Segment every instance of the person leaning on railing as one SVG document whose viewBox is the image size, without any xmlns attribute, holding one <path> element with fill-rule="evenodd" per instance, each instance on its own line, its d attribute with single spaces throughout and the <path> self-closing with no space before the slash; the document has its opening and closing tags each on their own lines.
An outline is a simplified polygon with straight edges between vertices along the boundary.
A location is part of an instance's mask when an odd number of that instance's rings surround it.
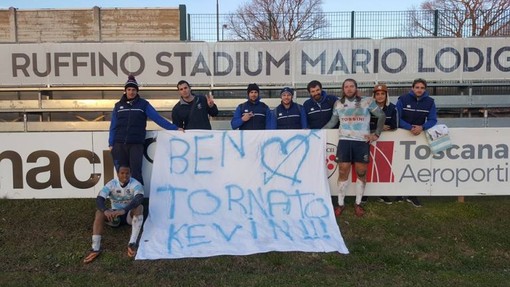
<svg viewBox="0 0 510 287">
<path fill-rule="evenodd" d="M 391 103 L 389 99 L 388 87 L 384 84 L 378 84 L 374 86 L 372 96 L 376 103 L 384 112 L 386 117 L 384 125 L 383 131 L 392 131 L 398 129 L 398 121 L 399 119 L 395 104 Z M 370 130 L 375 131 L 377 127 L 377 117 L 372 116 L 370 120 Z M 378 201 L 389 205 L 392 204 L 392 200 L 387 196 L 379 196 Z M 366 196 L 362 196 L 362 203 L 367 203 L 368 197 Z"/>
<path fill-rule="evenodd" d="M 247 101 L 238 105 L 231 121 L 231 126 L 233 130 L 239 129 L 240 130 L 261 130 L 270 129 L 271 125 L 271 110 L 266 104 L 261 101 L 260 93 L 260 89 L 258 85 L 254 83 L 248 85 L 247 90 Z"/>
<path fill-rule="evenodd" d="M 307 125 L 309 129 L 322 129 L 327 124 L 331 117 L 333 112 L 333 108 L 338 98 L 337 96 L 327 94 L 325 90 L 323 90 L 322 83 L 317 80 L 312 80 L 307 84 L 307 88 L 310 98 L 306 100 L 303 104 L 307 120 Z M 336 216 L 340 215 L 340 210 L 338 204 L 338 195 L 332 195 L 331 198 L 332 203 Z M 331 128 L 338 128 L 338 125 L 337 125 Z"/>
<path fill-rule="evenodd" d="M 217 116 L 219 112 L 212 95 L 196 95 L 192 93 L 190 84 L 184 80 L 180 80 L 177 84 L 178 91 L 181 97 L 178 103 L 172 108 L 172 120 L 175 125 L 186 130 L 197 129 L 211 130 L 212 128 L 210 121 L 209 116 Z"/>
<path fill-rule="evenodd" d="M 291 87 L 284 87 L 280 93 L 281 103 L 276 107 L 272 110 L 271 125 L 271 129 L 304 129 L 308 128 L 306 114 L 303 106 L 293 101 L 294 91 Z"/>
<path fill-rule="evenodd" d="M 411 91 L 407 94 L 400 96 L 396 104 L 397 111 L 399 116 L 399 127 L 408 130 L 415 136 L 420 135 L 423 131 L 428 129 L 437 124 L 437 112 L 435 103 L 433 98 L 431 98 L 426 90 L 427 86 L 426 80 L 420 78 L 413 81 L 413 82 Z M 410 196 L 405 200 L 417 207 L 423 206 L 416 196 Z M 403 196 L 396 197 L 396 202 L 403 201 Z"/>
</svg>

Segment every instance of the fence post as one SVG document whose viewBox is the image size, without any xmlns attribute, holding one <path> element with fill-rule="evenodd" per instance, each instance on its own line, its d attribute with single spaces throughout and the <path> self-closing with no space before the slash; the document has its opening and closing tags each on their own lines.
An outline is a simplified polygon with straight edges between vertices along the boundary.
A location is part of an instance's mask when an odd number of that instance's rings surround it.
<svg viewBox="0 0 510 287">
<path fill-rule="evenodd" d="M 355 22 L 354 24 L 355 18 L 355 11 L 351 11 L 351 38 L 354 38 L 354 34 Z"/>
<path fill-rule="evenodd" d="M 217 37 L 216 41 L 219 42 L 219 0 L 216 0 L 216 29 Z"/>
<path fill-rule="evenodd" d="M 272 39 L 272 14 L 270 10 L 268 13 L 268 21 L 269 33 L 268 37 L 269 35 L 269 41 L 273 40 Z"/>
<path fill-rule="evenodd" d="M 186 30 L 187 32 L 187 27 L 186 6 L 182 4 L 180 5 L 179 6 L 179 16 L 180 36 L 180 40 L 183 41 L 187 40 L 187 35 Z"/>
<path fill-rule="evenodd" d="M 191 38 L 191 18 L 190 14 L 187 14 L 187 25 L 188 29 L 187 33 L 188 37 L 187 35 L 187 40 L 189 40 L 190 42 Z"/>
<path fill-rule="evenodd" d="M 439 14 L 439 10 L 435 9 L 437 10 L 434 10 L 434 32 L 433 34 L 436 38 L 438 35 L 438 28 L 439 18 L 438 20 Z"/>
</svg>

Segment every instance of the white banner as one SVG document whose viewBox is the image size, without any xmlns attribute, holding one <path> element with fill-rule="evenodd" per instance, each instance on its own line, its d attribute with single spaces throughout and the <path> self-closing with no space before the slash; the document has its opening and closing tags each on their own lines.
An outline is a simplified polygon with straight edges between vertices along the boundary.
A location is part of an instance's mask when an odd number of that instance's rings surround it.
<svg viewBox="0 0 510 287">
<path fill-rule="evenodd" d="M 244 255 L 271 251 L 348 252 L 340 233 L 332 208 L 324 162 L 320 159 L 325 157 L 325 150 L 318 147 L 326 145 L 326 130 L 313 130 L 290 131 L 199 131 L 182 134 L 159 132 L 152 175 L 149 217 L 145 223 L 136 259 L 148 259 L 198 257 L 221 255 Z"/>
<path fill-rule="evenodd" d="M 510 73 L 510 37 L 489 38 L 449 38 L 357 40 L 329 40 L 280 42 L 192 43 L 62 43 L 0 44 L 0 62 L 6 65 L 0 72 L 0 86 L 59 85 L 89 86 L 94 85 L 122 85 L 126 80 L 128 74 L 134 74 L 141 85 L 174 85 L 183 78 L 195 85 L 219 86 L 244 85 L 255 82 L 261 85 L 305 85 L 314 78 L 324 83 L 339 83 L 346 78 L 354 77 L 358 82 L 396 82 L 411 81 L 419 76 L 431 82 L 438 81 L 468 81 L 507 80 Z"/>
</svg>

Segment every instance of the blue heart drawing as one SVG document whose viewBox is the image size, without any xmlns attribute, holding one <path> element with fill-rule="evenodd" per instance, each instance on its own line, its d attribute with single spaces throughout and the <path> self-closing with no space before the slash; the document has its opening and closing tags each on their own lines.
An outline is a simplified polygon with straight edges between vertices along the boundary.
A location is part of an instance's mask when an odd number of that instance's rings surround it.
<svg viewBox="0 0 510 287">
<path fill-rule="evenodd" d="M 308 154 L 309 148 L 309 136 L 301 135 L 296 135 L 286 141 L 278 137 L 271 138 L 263 144 L 261 149 L 262 153 L 261 161 L 264 168 L 268 170 L 268 172 L 264 172 L 264 184 L 267 184 L 273 177 L 278 176 L 291 180 L 293 185 L 296 183 L 301 183 L 297 176 L 300 169 Z M 278 145 L 280 158 L 275 158 L 279 155 L 273 152 L 267 153 L 264 151 L 268 148 L 274 148 L 274 145 Z M 300 159 L 296 165 L 296 159 Z M 266 161 L 266 154 L 268 158 Z"/>
</svg>

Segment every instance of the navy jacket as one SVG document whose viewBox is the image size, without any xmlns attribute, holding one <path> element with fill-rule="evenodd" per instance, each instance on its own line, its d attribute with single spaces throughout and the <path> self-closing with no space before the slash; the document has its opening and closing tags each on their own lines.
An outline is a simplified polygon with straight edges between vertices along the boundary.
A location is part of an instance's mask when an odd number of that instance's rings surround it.
<svg viewBox="0 0 510 287">
<path fill-rule="evenodd" d="M 283 104 L 278 105 L 272 112 L 271 123 L 271 129 L 307 129 L 307 123 L 306 114 L 303 107 L 296 103 L 292 102 L 288 110 Z"/>
<path fill-rule="evenodd" d="M 174 125 L 158 114 L 154 107 L 149 102 L 138 95 L 132 100 L 128 102 L 126 95 L 123 95 L 119 102 L 115 104 L 112 114 L 109 133 L 109 146 L 113 146 L 114 143 L 135 144 L 143 144 L 145 140 L 147 119 L 148 118 L 152 120 L 161 127 L 168 130 L 176 130 L 179 128 Z"/>
<path fill-rule="evenodd" d="M 339 99 L 335 96 L 327 95 L 325 91 L 322 91 L 321 98 L 317 103 L 313 98 L 310 98 L 303 103 L 307 119 L 308 128 L 313 129 L 321 129 L 331 118 L 335 102 Z M 337 125 L 335 128 L 339 127 Z"/>
<path fill-rule="evenodd" d="M 179 127 L 187 130 L 194 129 L 200 129 L 211 130 L 212 128 L 210 123 L 209 116 L 213 116 L 213 117 L 218 115 L 218 109 L 215 103 L 213 107 L 209 107 L 207 102 L 207 98 L 202 95 L 194 95 L 194 98 L 192 102 L 188 103 L 181 98 L 179 102 L 173 107 L 172 112 L 172 119 L 173 123 Z"/>
<path fill-rule="evenodd" d="M 427 91 L 418 99 L 412 91 L 407 94 L 400 96 L 396 104 L 396 108 L 400 118 L 399 123 L 399 127 L 410 131 L 413 125 L 422 125 L 424 130 L 426 130 L 437 124 L 437 112 L 434 100 L 429 95 Z"/>
<path fill-rule="evenodd" d="M 395 104 L 391 103 L 390 102 L 388 106 L 385 105 L 382 110 L 384 111 L 386 116 L 385 125 L 389 126 L 391 130 L 397 129 L 398 127 L 398 123 L 399 119 Z M 372 131 L 376 130 L 378 118 L 373 116 L 371 116 L 370 123 L 370 130 Z"/>
<path fill-rule="evenodd" d="M 231 121 L 231 126 L 233 130 L 237 129 L 242 130 L 259 130 L 270 129 L 271 123 L 271 111 L 265 103 L 261 102 L 259 97 L 255 103 L 249 101 L 249 100 L 241 104 L 239 104 L 234 113 L 233 117 Z M 254 116 L 249 120 L 244 123 L 241 119 L 244 113 L 248 113 L 253 112 Z"/>
</svg>

